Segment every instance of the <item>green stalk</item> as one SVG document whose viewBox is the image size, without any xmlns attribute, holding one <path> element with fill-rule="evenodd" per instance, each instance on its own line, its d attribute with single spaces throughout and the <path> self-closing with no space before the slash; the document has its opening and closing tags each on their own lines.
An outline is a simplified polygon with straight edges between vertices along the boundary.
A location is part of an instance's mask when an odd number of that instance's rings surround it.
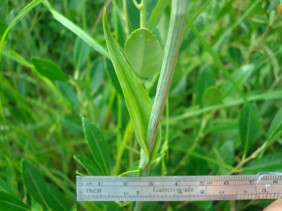
<svg viewBox="0 0 282 211">
<path fill-rule="evenodd" d="M 147 4 L 147 0 L 142 0 L 140 10 L 140 28 L 146 28 L 146 20 Z"/>
<path fill-rule="evenodd" d="M 183 33 L 185 26 L 185 19 L 187 14 L 188 6 L 188 0 L 183 1 L 173 0 L 172 3 L 172 14 L 171 14 L 169 30 L 164 53 L 162 68 L 160 73 L 160 77 L 158 83 L 156 95 L 153 105 L 149 122 L 147 134 L 147 141 L 149 153 L 151 156 L 155 147 L 157 130 L 164 108 L 166 102 L 174 72 L 178 56 L 180 46 L 182 41 Z M 148 175 L 149 171 L 149 163 L 142 175 Z"/>
<path fill-rule="evenodd" d="M 150 161 L 144 168 L 141 172 L 142 175 L 145 176 L 149 174 L 151 162 L 154 157 L 154 155 L 158 149 L 158 143 L 156 143 L 156 137 L 160 121 L 166 102 L 169 90 L 171 83 L 177 60 L 180 46 L 182 41 L 183 33 L 185 25 L 185 19 L 187 14 L 188 8 L 188 0 L 172 0 L 172 9 L 168 34 L 168 37 L 166 42 L 163 60 L 160 76 L 158 83 L 156 95 L 151 112 L 148 126 L 147 135 L 147 141 L 148 149 L 150 157 Z M 136 202 L 134 210 L 137 211 L 142 210 L 143 206 L 143 202 Z"/>
</svg>

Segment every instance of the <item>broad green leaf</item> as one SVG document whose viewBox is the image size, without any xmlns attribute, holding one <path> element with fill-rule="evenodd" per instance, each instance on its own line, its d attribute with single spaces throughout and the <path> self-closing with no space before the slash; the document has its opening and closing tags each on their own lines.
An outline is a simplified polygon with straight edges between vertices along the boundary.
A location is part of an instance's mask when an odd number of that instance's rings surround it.
<svg viewBox="0 0 282 211">
<path fill-rule="evenodd" d="M 30 208 L 15 196 L 11 194 L 6 192 L 0 191 L 0 210 L 4 210 L 11 211 L 15 210 L 20 211 L 29 211 L 30 209 Z"/>
<path fill-rule="evenodd" d="M 197 78 L 196 85 L 196 94 L 197 102 L 201 107 L 203 104 L 203 96 L 208 87 L 209 87 L 215 84 L 215 78 L 212 72 L 208 67 L 204 67 L 202 70 L 201 69 Z"/>
<path fill-rule="evenodd" d="M 215 105 L 221 104 L 223 99 L 223 97 L 221 92 L 216 86 L 212 86 L 207 89 L 206 90 L 204 94 L 202 99 L 202 103 L 204 107 Z"/>
<path fill-rule="evenodd" d="M 74 61 L 76 70 L 79 69 L 81 69 L 84 64 L 85 63 L 87 58 L 89 55 L 90 50 L 89 46 L 86 42 L 79 38 L 77 38 L 75 42 L 74 49 Z"/>
<path fill-rule="evenodd" d="M 282 132 L 282 108 L 280 108 L 276 114 L 274 118 L 271 123 L 268 133 L 268 135 L 267 135 L 269 140 L 273 139 L 276 135 Z"/>
<path fill-rule="evenodd" d="M 162 57 L 163 53 L 159 42 L 155 36 L 151 32 L 144 28 L 135 30 L 127 40 L 125 44 L 125 54 L 127 59 L 133 70 L 139 77 L 143 78 L 147 78 L 154 75 L 156 72 L 160 71 L 162 61 Z"/>
<path fill-rule="evenodd" d="M 260 128 L 258 115 L 257 108 L 255 104 L 250 104 L 244 106 L 240 114 L 239 121 L 239 131 L 241 143 L 241 147 L 243 151 L 244 155 L 246 155 L 253 144 L 256 136 Z"/>
<path fill-rule="evenodd" d="M 146 138 L 147 126 L 149 121 L 149 117 L 151 110 L 151 102 L 147 92 L 137 78 L 134 73 L 127 61 L 124 55 L 113 38 L 109 29 L 106 16 L 106 12 L 104 12 L 103 21 L 104 32 L 107 45 L 112 62 L 116 72 L 116 74 L 122 89 L 127 107 L 133 124 L 138 142 L 140 146 L 144 151 L 146 156 L 149 157 L 149 155 L 146 144 Z"/>
<path fill-rule="evenodd" d="M 41 204 L 44 208 L 51 209 L 50 205 L 49 196 L 49 192 L 48 192 L 46 183 L 43 177 L 37 169 L 31 164 L 27 161 L 26 160 L 22 160 L 22 174 L 24 183 L 27 190 L 30 195 Z"/>
<path fill-rule="evenodd" d="M 83 128 L 86 139 L 88 145 L 94 160 L 95 164 L 98 168 L 103 174 L 104 175 L 110 175 L 111 170 L 110 157 L 110 152 L 106 142 L 105 141 L 101 133 L 97 127 L 92 123 L 83 117 L 82 120 Z"/>
<path fill-rule="evenodd" d="M 238 87 L 241 87 L 247 80 L 251 74 L 254 70 L 255 67 L 254 64 L 248 64 L 241 67 L 241 68 L 233 73 L 231 77 L 237 83 Z M 234 92 L 235 94 L 236 90 L 235 87 L 231 84 L 229 80 L 227 80 L 223 85 L 221 89 L 222 92 L 224 97 L 231 96 Z"/>
<path fill-rule="evenodd" d="M 86 155 L 78 155 L 74 156 L 75 160 L 88 171 L 90 175 L 105 175 L 99 168 L 93 160 L 93 158 Z"/>
<path fill-rule="evenodd" d="M 32 62 L 39 73 L 47 78 L 51 80 L 66 81 L 67 79 L 66 75 L 65 74 L 61 69 L 61 68 L 51 61 L 46 59 L 34 58 L 33 57 Z"/>
<path fill-rule="evenodd" d="M 243 170 L 246 173 L 252 174 L 256 174 L 260 172 L 281 172 L 282 170 L 282 165 L 281 152 L 277 152 L 274 154 L 266 155 L 260 159 L 257 159 L 250 162 Z"/>
</svg>

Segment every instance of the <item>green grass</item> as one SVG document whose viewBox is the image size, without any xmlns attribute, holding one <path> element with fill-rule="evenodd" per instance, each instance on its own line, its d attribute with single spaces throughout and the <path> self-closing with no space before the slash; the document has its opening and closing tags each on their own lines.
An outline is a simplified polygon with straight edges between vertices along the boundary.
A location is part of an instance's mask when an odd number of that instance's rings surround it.
<svg viewBox="0 0 282 211">
<path fill-rule="evenodd" d="M 154 49 L 144 46 L 143 51 L 134 52 L 134 47 L 127 49 L 126 42 L 141 48 L 143 44 L 139 42 L 137 35 L 145 32 L 155 46 L 161 46 L 161 50 L 156 48 L 158 54 L 165 49 L 167 39 L 179 44 L 181 40 L 168 36 L 171 5 L 167 0 L 163 4 L 158 1 L 147 0 L 147 7 L 140 12 L 131 1 L 88 1 L 82 0 L 45 1 L 24 1 L 1 0 L 0 8 L 0 163 L 0 208 L 24 210 L 37 210 L 49 208 L 53 210 L 132 210 L 135 203 L 76 203 L 75 175 L 126 175 L 137 176 L 143 173 L 144 167 L 149 175 L 204 175 L 255 174 L 265 171 L 282 171 L 281 159 L 282 145 L 282 62 L 281 33 L 282 17 L 277 7 L 282 2 L 278 0 L 268 1 L 212 1 L 208 0 L 190 1 L 182 40 L 178 57 L 170 54 L 171 62 L 177 61 L 167 99 L 155 98 L 161 66 L 142 61 L 143 56 L 154 55 Z M 262 201 L 248 201 L 144 203 L 144 209 L 154 210 L 260 210 L 271 202 Z M 156 144 L 151 147 L 147 140 L 150 116 L 156 112 L 161 114 Z M 136 76 L 133 64 L 127 62 L 131 60 L 149 69 L 144 76 L 141 69 Z M 162 115 L 162 108 L 153 105 L 154 99 L 166 106 Z M 103 6 L 107 7 L 107 21 L 103 14 Z M 151 32 L 140 30 L 140 24 Z M 128 41 L 134 31 L 135 37 Z M 134 53 L 139 56 L 134 60 Z"/>
</svg>

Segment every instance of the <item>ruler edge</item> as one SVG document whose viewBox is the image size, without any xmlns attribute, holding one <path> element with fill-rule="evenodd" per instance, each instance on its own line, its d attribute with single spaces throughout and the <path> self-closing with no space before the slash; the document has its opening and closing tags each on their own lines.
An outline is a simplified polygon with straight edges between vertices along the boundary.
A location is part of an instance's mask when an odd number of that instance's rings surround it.
<svg viewBox="0 0 282 211">
<path fill-rule="evenodd" d="M 79 199 L 78 188 L 78 183 L 80 178 L 92 180 L 90 179 L 101 179 L 103 183 L 103 181 L 109 181 L 122 180 L 130 182 L 128 179 L 132 180 L 135 182 L 139 182 L 138 179 L 142 182 L 142 180 L 147 183 L 149 178 L 153 180 L 153 181 L 158 180 L 158 181 L 166 179 L 182 179 L 186 178 L 191 180 L 189 181 L 222 181 L 226 180 L 233 181 L 246 181 L 250 180 L 254 181 L 267 180 L 282 180 L 282 174 L 269 174 L 265 174 L 251 175 L 202 175 L 180 176 L 86 176 L 76 175 L 76 184 L 77 196 L 76 198 L 78 202 L 85 202 L 89 201 L 96 202 L 106 202 L 123 201 L 134 202 L 138 201 L 149 202 L 155 202 L 159 201 L 160 202 L 164 201 L 168 202 L 170 201 L 177 202 L 189 201 L 193 202 L 200 201 L 230 201 L 237 200 L 235 201 L 254 200 L 270 200 L 282 198 L 282 193 L 270 193 L 270 195 L 274 194 L 273 198 L 262 198 L 257 196 L 249 198 L 243 199 L 245 198 L 238 198 L 238 196 L 242 196 L 245 194 L 229 194 L 222 196 L 218 194 L 211 195 L 207 196 L 207 195 L 203 196 L 203 199 L 200 199 L 202 195 L 189 196 L 190 198 L 198 198 L 194 200 L 185 200 L 174 199 L 164 200 L 160 200 L 159 196 L 156 197 L 156 201 L 151 198 L 147 200 L 143 200 L 139 197 L 132 197 L 131 196 L 132 200 L 128 200 L 128 196 L 126 201 L 124 198 L 112 196 L 111 200 L 102 198 L 102 200 L 95 200 Z M 281 197 L 274 197 L 276 194 Z M 260 195 L 263 193 L 255 193 Z M 234 199 L 229 197 L 234 196 Z M 252 185 L 258 185 L 258 181 L 257 184 Z M 167 196 L 168 198 L 172 196 Z M 114 198 L 117 200 L 113 200 Z"/>
</svg>

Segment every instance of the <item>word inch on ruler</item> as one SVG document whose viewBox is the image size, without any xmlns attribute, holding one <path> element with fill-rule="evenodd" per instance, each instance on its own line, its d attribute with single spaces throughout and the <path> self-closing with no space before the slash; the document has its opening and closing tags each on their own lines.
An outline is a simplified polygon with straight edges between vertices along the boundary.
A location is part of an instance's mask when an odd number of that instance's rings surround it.
<svg viewBox="0 0 282 211">
<path fill-rule="evenodd" d="M 132 177 L 102 176 L 77 176 L 77 200 L 80 201 L 175 201 L 230 200 L 246 200 L 275 199 L 282 198 L 282 175 L 233 175 L 231 176 L 166 176 Z"/>
</svg>

